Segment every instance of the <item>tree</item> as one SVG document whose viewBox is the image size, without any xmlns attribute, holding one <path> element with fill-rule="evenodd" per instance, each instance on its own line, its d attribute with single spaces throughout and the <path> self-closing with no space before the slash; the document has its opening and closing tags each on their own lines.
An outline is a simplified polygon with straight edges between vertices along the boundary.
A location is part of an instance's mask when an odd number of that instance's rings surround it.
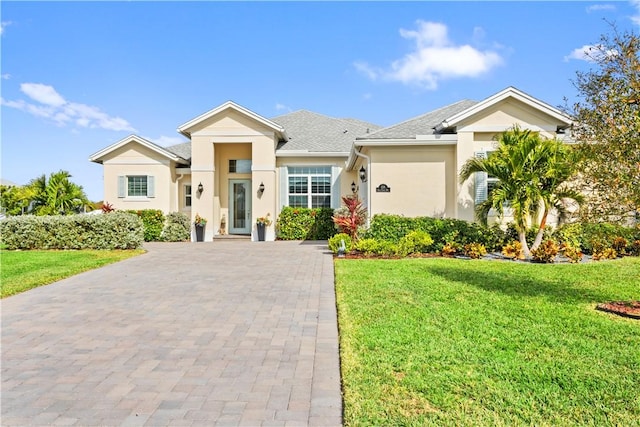
<svg viewBox="0 0 640 427">
<path fill-rule="evenodd" d="M 29 187 L 25 186 L 4 186 L 0 186 L 0 206 L 2 207 L 2 211 L 8 215 L 19 215 L 27 211 L 30 203 L 34 196 L 33 190 Z"/>
<path fill-rule="evenodd" d="M 82 187 L 70 181 L 71 176 L 69 172 L 60 170 L 62 171 L 51 173 L 48 180 L 44 174 L 39 177 L 34 179 L 29 183 L 28 187 L 33 191 L 34 211 L 35 215 L 66 215 L 80 212 L 86 206 L 92 206 L 84 192 Z"/>
<path fill-rule="evenodd" d="M 619 34 L 614 26 L 614 35 L 602 35 L 599 43 L 587 54 L 596 67 L 586 72 L 578 72 L 573 84 L 578 91 L 578 101 L 573 105 L 571 113 L 575 121 L 573 136 L 579 143 L 579 149 L 582 156 L 580 167 L 585 193 L 589 196 L 581 212 L 583 217 L 588 220 L 623 222 L 633 213 L 639 214 L 640 208 L 640 37 L 632 31 Z"/>
<path fill-rule="evenodd" d="M 525 256 L 530 258 L 530 249 L 526 240 L 526 231 L 542 210 L 538 236 L 531 249 L 535 249 L 540 244 L 549 212 L 555 207 L 562 209 L 567 197 L 580 202 L 580 196 L 568 186 L 568 181 L 575 173 L 575 163 L 570 148 L 565 146 L 561 141 L 544 139 L 537 133 L 515 127 L 500 134 L 497 140 L 498 148 L 487 158 L 471 158 L 463 166 L 460 173 L 460 179 L 463 183 L 475 173 L 484 172 L 500 180 L 485 201 L 476 206 L 476 218 L 486 225 L 489 211 L 493 208 L 500 216 L 504 216 L 504 210 L 507 206 L 511 208 L 515 225 Z"/>
</svg>

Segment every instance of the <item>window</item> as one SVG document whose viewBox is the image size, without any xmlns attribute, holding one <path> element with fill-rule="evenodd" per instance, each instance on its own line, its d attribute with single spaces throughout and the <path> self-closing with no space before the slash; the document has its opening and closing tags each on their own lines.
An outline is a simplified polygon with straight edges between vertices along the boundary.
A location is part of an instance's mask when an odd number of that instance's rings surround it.
<svg viewBox="0 0 640 427">
<path fill-rule="evenodd" d="M 331 166 L 313 166 L 309 167 L 288 167 L 288 205 L 292 207 L 314 208 L 327 207 L 331 207 Z"/>
<path fill-rule="evenodd" d="M 229 160 L 229 173 L 240 173 L 244 174 L 247 173 L 251 173 L 252 163 L 251 159 L 243 159 L 241 160 Z"/>
<path fill-rule="evenodd" d="M 118 176 L 118 197 L 121 198 L 130 197 L 134 198 L 146 197 L 150 198 L 155 196 L 154 191 L 154 177 L 145 175 L 131 175 L 127 176 Z"/>
<path fill-rule="evenodd" d="M 484 172 L 477 172 L 475 175 L 475 182 L 476 192 L 475 203 L 478 204 L 486 200 L 487 200 L 488 196 L 496 187 L 499 181 L 499 179 L 494 176 L 488 174 Z M 487 158 L 495 151 L 483 151 L 476 153 L 476 157 L 481 158 Z"/>
<path fill-rule="evenodd" d="M 190 184 L 184 186 L 185 202 L 185 207 L 191 207 L 192 203 L 192 187 Z"/>
</svg>

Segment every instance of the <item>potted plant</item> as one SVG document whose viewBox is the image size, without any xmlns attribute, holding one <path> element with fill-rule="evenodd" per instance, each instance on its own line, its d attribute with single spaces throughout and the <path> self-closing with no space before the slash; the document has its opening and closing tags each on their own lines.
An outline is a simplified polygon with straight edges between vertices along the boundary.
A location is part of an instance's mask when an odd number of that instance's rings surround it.
<svg viewBox="0 0 640 427">
<path fill-rule="evenodd" d="M 265 241 L 265 231 L 266 227 L 272 224 L 272 220 L 270 218 L 270 214 L 268 213 L 267 212 L 266 216 L 260 217 L 257 218 L 256 222 L 256 226 L 258 233 L 258 241 Z"/>
<path fill-rule="evenodd" d="M 196 233 L 196 241 L 199 242 L 203 242 L 204 240 L 204 231 L 207 220 L 199 215 L 197 213 L 194 222 L 195 229 Z"/>
</svg>

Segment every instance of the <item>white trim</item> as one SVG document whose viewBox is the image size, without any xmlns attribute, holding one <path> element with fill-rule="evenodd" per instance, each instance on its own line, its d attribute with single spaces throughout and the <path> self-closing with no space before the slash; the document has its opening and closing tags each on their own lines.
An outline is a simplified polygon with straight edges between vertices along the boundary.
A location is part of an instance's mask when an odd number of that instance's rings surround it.
<svg viewBox="0 0 640 427">
<path fill-rule="evenodd" d="M 199 166 L 192 166 L 191 169 L 192 172 L 215 172 L 215 167 L 207 166 L 197 167 Z"/>
<path fill-rule="evenodd" d="M 353 145 L 359 147 L 374 146 L 428 146 L 451 145 L 457 145 L 457 135 L 452 135 L 456 137 L 455 139 L 448 138 L 439 140 L 373 140 L 355 141 Z"/>
<path fill-rule="evenodd" d="M 152 142 L 138 136 L 132 134 L 93 154 L 89 158 L 90 161 L 98 163 L 102 163 L 103 162 L 102 158 L 106 155 L 113 151 L 130 143 L 135 142 L 175 162 L 186 164 L 186 160 L 185 160 L 173 153 Z"/>
<path fill-rule="evenodd" d="M 436 130 L 454 127 L 459 123 L 480 112 L 508 98 L 512 98 L 520 101 L 531 107 L 540 111 L 560 121 L 568 126 L 572 124 L 571 119 L 559 110 L 513 87 L 508 87 L 465 110 L 446 119 L 436 126 Z"/>
<path fill-rule="evenodd" d="M 253 172 L 260 171 L 271 172 L 275 172 L 276 169 L 275 166 L 265 166 L 261 165 L 255 166 L 257 165 L 252 165 L 251 170 Z"/>
<path fill-rule="evenodd" d="M 513 128 L 513 124 L 509 125 L 475 125 L 459 127 L 457 130 L 458 133 L 463 132 L 503 132 Z M 536 132 L 549 132 L 556 133 L 558 127 L 554 126 L 539 126 L 535 125 L 527 124 L 526 129 Z"/>
<path fill-rule="evenodd" d="M 254 136 L 260 136 L 273 137 L 273 132 L 264 132 L 256 131 L 252 129 L 248 128 L 240 128 L 232 129 L 226 128 L 221 130 L 213 129 L 204 129 L 200 131 L 194 132 L 191 135 L 191 137 L 197 136 L 206 137 L 219 137 L 217 136 L 225 137 Z"/>
<path fill-rule="evenodd" d="M 176 168 L 176 173 L 180 174 L 184 174 L 186 175 L 191 173 L 191 168 Z"/>
<path fill-rule="evenodd" d="M 191 133 L 189 129 L 214 116 L 228 109 L 234 110 L 272 129 L 281 135 L 284 140 L 289 140 L 283 127 L 270 120 L 265 118 L 254 112 L 231 101 L 227 101 L 221 105 L 200 115 L 193 119 L 185 123 L 177 128 L 178 132 L 188 137 L 189 137 Z"/>
<path fill-rule="evenodd" d="M 122 161 L 115 160 L 117 161 L 110 160 L 102 163 L 108 165 L 155 165 L 170 166 L 170 160 L 164 160 L 160 161 L 146 157 L 135 161 L 130 161 L 126 160 Z"/>
</svg>

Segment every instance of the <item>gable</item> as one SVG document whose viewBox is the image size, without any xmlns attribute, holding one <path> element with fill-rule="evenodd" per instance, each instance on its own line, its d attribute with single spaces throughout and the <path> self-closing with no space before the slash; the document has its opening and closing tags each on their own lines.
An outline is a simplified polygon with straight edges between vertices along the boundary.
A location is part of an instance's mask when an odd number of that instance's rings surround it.
<svg viewBox="0 0 640 427">
<path fill-rule="evenodd" d="M 104 163 L 104 161 L 120 156 L 135 158 L 142 158 L 161 159 L 165 162 L 172 161 L 182 164 L 188 164 L 188 161 L 176 154 L 162 147 L 136 135 L 131 135 L 91 155 L 88 160 L 98 163 Z"/>
</svg>

